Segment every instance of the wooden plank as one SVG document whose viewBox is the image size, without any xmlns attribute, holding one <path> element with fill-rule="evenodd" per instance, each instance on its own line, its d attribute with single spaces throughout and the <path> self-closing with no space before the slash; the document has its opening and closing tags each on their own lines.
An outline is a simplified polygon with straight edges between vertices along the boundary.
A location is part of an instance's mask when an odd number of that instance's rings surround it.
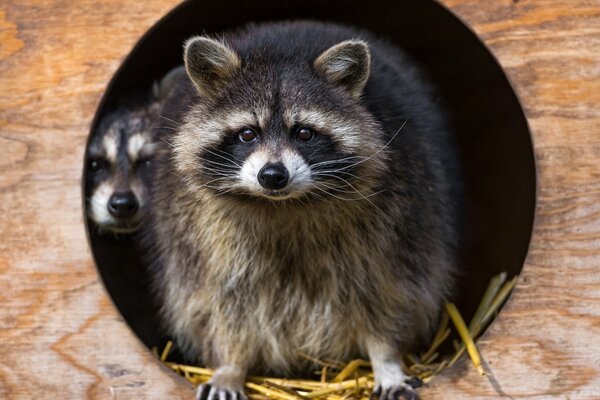
<svg viewBox="0 0 600 400">
<path fill-rule="evenodd" d="M 43 398 L 173 398 L 185 394 L 191 399 L 191 388 L 163 372 L 148 350 L 139 343 L 114 309 L 99 280 L 88 249 L 83 221 L 80 178 L 82 173 L 84 148 L 93 114 L 111 76 L 138 39 L 158 18 L 174 5 L 170 2 L 71 1 L 3 1 L 0 13 L 0 119 L 0 299 L 0 399 Z M 131 23 L 134 14 L 136 23 Z"/>
<path fill-rule="evenodd" d="M 533 135 L 538 173 L 537 215 L 529 255 L 518 285 L 508 305 L 479 344 L 492 375 L 481 379 L 467 362 L 436 380 L 430 392 L 433 398 L 497 398 L 504 394 L 517 398 L 540 399 L 590 399 L 600 397 L 600 243 L 600 92 L 600 1 L 494 1 L 444 0 L 445 4 L 477 32 L 505 69 L 522 102 Z"/>
<path fill-rule="evenodd" d="M 112 306 L 96 274 L 85 237 L 80 182 L 84 147 L 93 113 L 109 79 L 136 41 L 153 23 L 177 3 L 173 0 L 149 0 L 144 2 L 40 0 L 4 0 L 0 10 L 0 198 L 0 398 L 192 398 L 191 388 L 163 369 L 131 333 Z M 591 399 L 600 397 L 600 248 L 600 5 L 599 1 L 537 0 L 445 0 L 441 1 L 477 31 L 503 65 L 523 103 L 534 137 L 539 183 L 537 218 L 530 254 L 516 292 L 479 346 L 492 374 L 482 379 L 466 361 L 441 376 L 422 392 L 425 398 L 477 399 L 496 398 L 505 393 L 515 398 Z"/>
</svg>

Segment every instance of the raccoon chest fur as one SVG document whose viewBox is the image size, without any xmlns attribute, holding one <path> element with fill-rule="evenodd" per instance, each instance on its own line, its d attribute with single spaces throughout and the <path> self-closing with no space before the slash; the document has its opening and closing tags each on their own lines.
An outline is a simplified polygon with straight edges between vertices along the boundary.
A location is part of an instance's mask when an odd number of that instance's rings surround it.
<svg viewBox="0 0 600 400">
<path fill-rule="evenodd" d="M 239 343 L 239 348 L 231 349 L 232 353 L 244 354 L 244 347 L 250 346 L 256 353 L 253 370 L 273 370 L 281 372 L 300 369 L 302 359 L 299 352 L 315 356 L 341 360 L 364 354 L 364 337 L 376 328 L 369 321 L 373 309 L 401 308 L 404 297 L 381 294 L 381 289 L 387 287 L 384 293 L 399 293 L 399 287 L 393 287 L 392 271 L 384 257 L 384 251 L 375 239 L 380 228 L 378 221 L 364 226 L 364 217 L 359 221 L 346 215 L 332 216 L 331 210 L 323 210 L 322 214 L 286 212 L 285 206 L 266 206 L 262 213 L 254 210 L 250 219 L 242 212 L 224 212 L 207 206 L 201 216 L 203 228 L 196 233 L 202 252 L 200 265 L 185 266 L 197 271 L 199 285 L 179 286 L 170 302 L 173 306 L 170 313 L 180 325 L 179 339 L 201 354 L 204 362 L 218 364 L 219 360 L 210 350 L 219 343 Z"/>
</svg>

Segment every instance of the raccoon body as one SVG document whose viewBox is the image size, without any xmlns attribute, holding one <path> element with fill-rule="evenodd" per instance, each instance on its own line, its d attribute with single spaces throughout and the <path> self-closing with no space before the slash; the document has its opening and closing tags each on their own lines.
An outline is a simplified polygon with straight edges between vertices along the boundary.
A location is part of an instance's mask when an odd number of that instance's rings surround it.
<svg viewBox="0 0 600 400">
<path fill-rule="evenodd" d="M 343 360 L 358 356 L 371 358 L 380 399 L 416 396 L 402 371 L 402 356 L 409 347 L 429 336 L 446 297 L 451 293 L 459 220 L 460 184 L 449 125 L 429 85 L 413 62 L 399 50 L 362 30 L 315 22 L 290 22 L 250 26 L 223 36 L 222 42 L 201 36 L 187 41 L 184 58 L 187 71 L 199 94 L 184 121 L 158 158 L 147 237 L 166 323 L 186 354 L 217 369 L 212 381 L 198 389 L 199 399 L 241 395 L 246 373 L 296 373 L 306 367 L 299 352 L 319 358 Z"/>
</svg>

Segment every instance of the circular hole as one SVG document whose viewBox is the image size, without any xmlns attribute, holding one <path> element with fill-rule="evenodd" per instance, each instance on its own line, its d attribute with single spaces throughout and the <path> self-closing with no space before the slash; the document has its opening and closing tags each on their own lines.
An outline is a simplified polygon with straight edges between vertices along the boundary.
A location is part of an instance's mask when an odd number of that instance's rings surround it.
<svg viewBox="0 0 600 400">
<path fill-rule="evenodd" d="M 151 86 L 154 81 L 182 62 L 182 47 L 184 40 L 195 34 L 222 32 L 250 22 L 308 18 L 350 24 L 364 28 L 391 40 L 418 60 L 438 87 L 452 118 L 465 176 L 466 216 L 466 236 L 462 246 L 461 267 L 463 274 L 459 284 L 456 302 L 467 321 L 473 313 L 491 277 L 505 270 L 511 276 L 520 273 L 527 252 L 533 224 L 536 186 L 533 150 L 527 123 L 517 98 L 500 66 L 474 33 L 447 10 L 434 1 L 376 2 L 366 3 L 354 0 L 335 0 L 324 3 L 314 0 L 273 1 L 239 1 L 223 0 L 219 2 L 189 1 L 179 6 L 160 21 L 143 37 L 114 76 L 98 110 L 92 128 L 93 133 L 102 119 L 127 95 Z M 99 272 L 115 304 L 134 331 L 147 346 L 163 346 L 165 339 L 158 322 L 157 309 L 149 285 L 150 277 L 145 268 L 134 236 L 100 234 L 93 224 L 88 224 L 92 249 Z M 86 179 L 86 197 L 93 189 L 94 183 Z"/>
</svg>

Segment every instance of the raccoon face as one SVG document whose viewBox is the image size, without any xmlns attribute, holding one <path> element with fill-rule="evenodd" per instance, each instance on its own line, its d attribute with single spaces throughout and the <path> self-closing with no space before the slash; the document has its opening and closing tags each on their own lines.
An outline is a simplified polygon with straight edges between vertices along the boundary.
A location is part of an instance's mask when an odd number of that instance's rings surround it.
<svg viewBox="0 0 600 400">
<path fill-rule="evenodd" d="M 121 110 L 108 115 L 102 120 L 88 149 L 86 171 L 86 200 L 88 217 L 103 231 L 109 231 L 117 233 L 131 233 L 139 227 L 141 210 L 147 202 L 150 164 L 156 146 L 147 130 L 151 118 L 144 107 L 134 110 Z"/>
<path fill-rule="evenodd" d="M 266 52 L 238 54 L 222 43 L 199 36 L 187 42 L 185 58 L 187 72 L 200 94 L 200 99 L 188 115 L 185 123 L 173 140 L 175 167 L 192 190 L 211 190 L 220 194 L 245 195 L 275 200 L 338 198 L 348 200 L 364 198 L 376 189 L 378 174 L 384 166 L 385 152 L 378 152 L 383 146 L 381 129 L 359 101 L 369 74 L 370 55 L 366 43 L 359 41 L 346 41 L 326 50 L 316 58 L 303 60 L 287 60 L 274 53 L 270 59 Z"/>
</svg>

